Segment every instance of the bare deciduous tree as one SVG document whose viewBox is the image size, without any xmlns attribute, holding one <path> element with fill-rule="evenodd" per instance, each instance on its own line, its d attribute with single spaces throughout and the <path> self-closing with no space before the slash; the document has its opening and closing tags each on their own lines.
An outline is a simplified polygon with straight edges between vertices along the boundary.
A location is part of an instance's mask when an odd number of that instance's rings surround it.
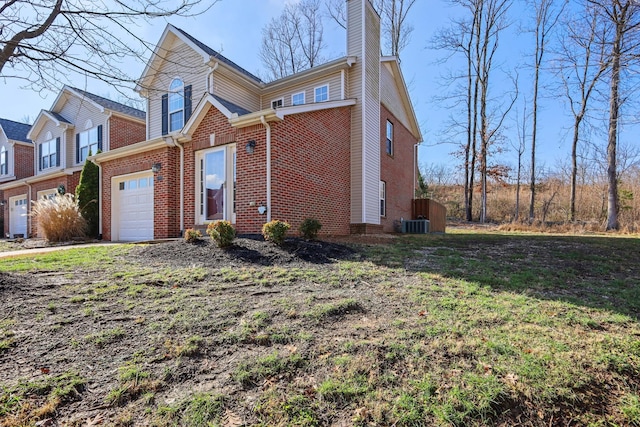
<svg viewBox="0 0 640 427">
<path fill-rule="evenodd" d="M 607 178 L 608 184 L 607 219 L 606 230 L 615 230 L 619 229 L 618 212 L 618 182 L 616 156 L 621 99 L 620 90 L 620 85 L 623 74 L 623 67 L 627 66 L 631 60 L 636 58 L 640 47 L 640 36 L 637 31 L 640 27 L 640 5 L 634 0 L 587 0 L 587 2 L 598 9 L 612 27 L 611 37 L 603 41 L 607 44 L 610 61 L 609 102 L 609 110 L 607 156 Z"/>
<path fill-rule="evenodd" d="M 263 63 L 266 67 L 269 74 L 268 78 L 275 80 L 315 66 L 322 60 L 321 54 L 324 47 L 321 8 L 320 0 L 303 0 L 298 3 L 287 4 L 281 15 L 272 19 L 263 30 L 260 55 Z"/>
<path fill-rule="evenodd" d="M 571 151 L 570 203 L 569 216 L 571 221 L 575 221 L 578 165 L 578 148 L 581 137 L 580 130 L 588 110 L 589 102 L 599 81 L 609 66 L 608 59 L 604 44 L 597 41 L 607 39 L 607 27 L 600 24 L 601 19 L 596 8 L 587 5 L 582 17 L 568 20 L 563 26 L 566 30 L 561 43 L 560 74 L 573 118 L 573 131 Z"/>
<path fill-rule="evenodd" d="M 117 86 L 125 85 L 134 81 L 137 76 L 129 76 L 122 67 L 123 59 L 146 58 L 153 48 L 137 34 L 137 28 L 141 23 L 154 18 L 174 16 L 191 16 L 204 12 L 214 5 L 218 0 L 203 2 L 199 0 L 106 0 L 99 2 L 80 0 L 50 0 L 42 2 L 27 0 L 6 0 L 0 6 L 0 77 L 20 79 L 34 89 L 57 89 L 61 81 L 67 80 L 70 74 L 78 74 L 95 78 Z"/>
<path fill-rule="evenodd" d="M 536 156 L 538 103 L 539 93 L 539 81 L 541 68 L 550 35 L 552 31 L 559 19 L 567 3 L 565 0 L 529 0 L 528 3 L 533 6 L 535 13 L 535 37 L 534 80 L 532 106 L 531 160 L 530 198 L 529 219 L 531 222 L 534 218 L 535 198 L 535 178 Z"/>
</svg>

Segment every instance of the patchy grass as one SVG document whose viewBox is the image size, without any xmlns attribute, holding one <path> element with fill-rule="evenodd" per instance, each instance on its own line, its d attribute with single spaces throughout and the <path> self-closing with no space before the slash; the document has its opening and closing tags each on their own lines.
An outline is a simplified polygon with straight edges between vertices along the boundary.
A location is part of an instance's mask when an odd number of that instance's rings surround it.
<svg viewBox="0 0 640 427">
<path fill-rule="evenodd" d="M 350 258 L 327 263 L 256 264 L 251 262 L 190 264 L 191 252 L 203 248 L 186 244 L 169 259 L 142 257 L 129 245 L 74 249 L 58 253 L 0 260 L 0 271 L 11 272 L 4 282 L 0 326 L 0 420 L 7 425 L 30 425 L 50 417 L 60 424 L 85 425 L 87 418 L 101 417 L 105 425 L 366 425 L 426 426 L 547 425 L 640 426 L 640 291 L 639 239 L 632 238 L 460 232 L 434 236 L 401 236 L 384 243 L 352 245 L 357 252 Z"/>
</svg>

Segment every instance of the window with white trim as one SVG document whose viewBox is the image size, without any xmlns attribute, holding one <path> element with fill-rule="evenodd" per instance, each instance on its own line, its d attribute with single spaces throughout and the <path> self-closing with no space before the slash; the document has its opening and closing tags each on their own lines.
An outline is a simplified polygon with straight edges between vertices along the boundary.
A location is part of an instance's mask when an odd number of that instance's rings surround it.
<svg viewBox="0 0 640 427">
<path fill-rule="evenodd" d="M 385 217 L 386 215 L 386 182 L 384 181 L 380 181 L 379 191 L 380 193 L 380 216 Z"/>
<path fill-rule="evenodd" d="M 99 145 L 99 136 L 98 127 L 93 128 L 78 134 L 78 158 L 78 163 L 84 162 L 90 152 L 93 155 L 97 154 L 98 149 Z"/>
<path fill-rule="evenodd" d="M 315 98 L 314 98 L 316 103 L 319 102 L 323 102 L 328 101 L 329 98 L 328 85 L 323 85 L 325 86 L 318 87 L 314 89 Z"/>
<path fill-rule="evenodd" d="M 284 103 L 284 98 L 279 98 L 281 99 L 278 99 L 271 101 L 271 108 L 274 109 L 278 108 L 283 107 Z"/>
<path fill-rule="evenodd" d="M 387 119 L 386 126 L 386 153 L 391 156 L 393 156 L 393 123 L 388 120 Z"/>
<path fill-rule="evenodd" d="M 44 170 L 53 167 L 57 166 L 58 155 L 57 151 L 58 147 L 57 139 L 51 139 L 51 140 L 44 142 L 40 145 L 40 153 L 39 160 L 40 170 Z"/>
<path fill-rule="evenodd" d="M 180 130 L 184 125 L 184 82 L 179 78 L 174 78 L 169 87 L 168 103 L 169 132 Z"/>
<path fill-rule="evenodd" d="M 293 106 L 297 105 L 301 105 L 305 104 L 305 92 L 298 92 L 300 93 L 296 93 L 291 96 L 291 103 Z"/>
<path fill-rule="evenodd" d="M 8 175 L 8 150 L 3 145 L 0 149 L 0 175 Z"/>
</svg>

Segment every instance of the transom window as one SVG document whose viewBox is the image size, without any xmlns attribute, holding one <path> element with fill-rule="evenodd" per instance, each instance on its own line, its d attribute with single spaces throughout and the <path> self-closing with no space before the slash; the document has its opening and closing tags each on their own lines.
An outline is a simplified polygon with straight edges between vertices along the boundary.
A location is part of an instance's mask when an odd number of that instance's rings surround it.
<svg viewBox="0 0 640 427">
<path fill-rule="evenodd" d="M 57 165 L 57 155 L 58 157 L 57 148 L 57 142 L 56 138 L 40 144 L 40 157 L 39 161 L 41 170 L 53 167 Z"/>
<path fill-rule="evenodd" d="M 328 85 L 325 85 L 314 89 L 315 97 L 315 102 L 321 102 L 328 101 Z"/>
<path fill-rule="evenodd" d="M 169 125 L 169 132 L 180 130 L 184 125 L 184 82 L 179 78 L 175 78 L 171 83 L 169 88 L 168 101 Z"/>
<path fill-rule="evenodd" d="M 98 127 L 94 128 L 79 134 L 78 146 L 79 154 L 78 158 L 78 162 L 83 162 L 91 152 L 92 155 L 98 154 L 97 153 L 99 145 L 99 138 Z"/>
<path fill-rule="evenodd" d="M 304 92 L 300 92 L 292 95 L 292 105 L 303 105 L 305 102 L 305 94 Z"/>
<path fill-rule="evenodd" d="M 278 99 L 271 102 L 271 108 L 275 109 L 278 108 L 283 107 L 284 103 L 284 99 L 282 98 Z"/>
<path fill-rule="evenodd" d="M 386 152 L 387 154 L 392 156 L 393 154 L 393 123 L 387 120 L 386 125 Z"/>
<path fill-rule="evenodd" d="M 8 173 L 8 150 L 4 146 L 0 148 L 0 175 L 7 175 Z"/>
</svg>

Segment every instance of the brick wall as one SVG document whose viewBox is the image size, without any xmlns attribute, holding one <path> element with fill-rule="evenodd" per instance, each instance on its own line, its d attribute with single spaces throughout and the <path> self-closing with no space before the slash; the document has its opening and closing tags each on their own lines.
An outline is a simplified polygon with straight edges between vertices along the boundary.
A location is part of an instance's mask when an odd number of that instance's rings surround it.
<svg viewBox="0 0 640 427">
<path fill-rule="evenodd" d="M 381 180 L 386 181 L 386 216 L 381 218 L 381 224 L 385 232 L 394 232 L 394 223 L 402 218 L 411 220 L 412 210 L 412 200 L 414 196 L 414 146 L 417 142 L 416 138 L 381 104 L 380 154 L 381 158 Z M 394 128 L 394 145 L 393 156 L 389 156 L 386 152 L 386 120 L 392 121 Z"/>
<path fill-rule="evenodd" d="M 142 123 L 136 121 L 130 120 L 115 115 L 110 117 L 110 134 L 109 149 L 112 150 L 146 140 L 146 126 L 144 122 Z"/>
<path fill-rule="evenodd" d="M 272 219 L 286 220 L 292 227 L 291 231 L 296 233 L 301 222 L 307 217 L 317 218 L 322 224 L 321 234 L 343 235 L 349 234 L 350 214 L 350 107 L 343 107 L 287 116 L 284 121 L 272 124 Z"/>
<path fill-rule="evenodd" d="M 48 190 L 57 189 L 60 185 L 64 185 L 66 193 L 75 194 L 75 190 L 79 182 L 80 172 L 76 172 L 71 175 L 67 175 L 38 182 L 31 185 L 31 201 L 29 204 L 29 212 L 31 212 L 33 205 L 33 201 L 36 200 L 38 192 Z M 44 237 L 38 235 L 38 219 L 34 215 L 31 219 L 29 230 L 29 235 L 33 237 Z"/>
<path fill-rule="evenodd" d="M 179 181 L 178 177 L 179 163 L 179 152 L 177 148 L 167 147 L 107 162 L 101 164 L 102 170 L 102 197 L 103 203 L 102 208 L 103 240 L 111 240 L 112 199 L 111 186 L 113 177 L 144 171 L 150 171 L 153 164 L 161 163 L 161 171 L 156 174 L 154 184 L 154 238 L 158 239 L 163 238 L 178 237 L 180 233 L 179 226 Z"/>
<path fill-rule="evenodd" d="M 35 175 L 34 174 L 34 146 L 25 146 L 17 144 L 14 144 L 13 148 L 14 150 L 14 174 L 16 177 L 16 179 L 21 179 Z"/>
</svg>

